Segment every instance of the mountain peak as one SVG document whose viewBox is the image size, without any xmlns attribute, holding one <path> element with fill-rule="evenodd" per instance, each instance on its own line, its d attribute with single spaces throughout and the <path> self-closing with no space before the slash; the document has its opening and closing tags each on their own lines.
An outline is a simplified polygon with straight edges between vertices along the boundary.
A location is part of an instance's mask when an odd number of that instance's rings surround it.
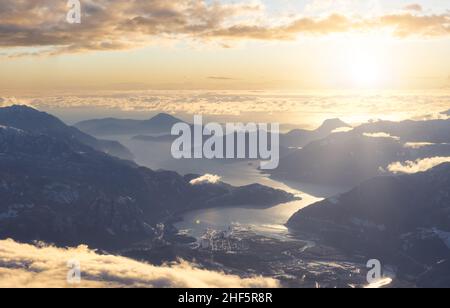
<svg viewBox="0 0 450 308">
<path fill-rule="evenodd" d="M 350 125 L 344 122 L 338 118 L 333 118 L 335 119 L 329 119 L 325 120 L 321 126 L 316 130 L 321 131 L 327 131 L 331 133 L 334 130 L 338 128 L 347 127 L 351 127 Z"/>
<path fill-rule="evenodd" d="M 29 131 L 38 132 L 46 131 L 51 130 L 59 130 L 64 128 L 65 124 L 57 118 L 47 113 L 40 111 L 28 106 L 24 105 L 14 105 L 9 107 L 0 108 L 0 123 L 1 125 L 13 127 Z"/>
<path fill-rule="evenodd" d="M 38 110 L 34 109 L 34 108 L 27 105 L 13 105 L 2 108 L 1 109 L 13 112 L 39 112 Z"/>
<path fill-rule="evenodd" d="M 159 113 L 153 117 L 145 120 L 125 119 L 110 118 L 106 119 L 95 119 L 78 123 L 75 126 L 84 132 L 91 135 L 98 136 L 127 135 L 138 135 L 161 134 L 169 134 L 174 124 L 179 123 L 183 121 L 167 113 Z"/>
<path fill-rule="evenodd" d="M 169 114 L 165 113 L 160 113 L 150 119 L 149 121 L 157 123 L 162 123 L 160 124 L 167 123 L 173 123 L 180 122 L 180 120 Z"/>
<path fill-rule="evenodd" d="M 183 121 L 169 114 L 165 113 L 159 113 L 150 119 L 145 121 L 141 122 L 145 127 L 159 130 L 164 131 L 170 130 L 172 126 Z"/>
<path fill-rule="evenodd" d="M 32 133 L 43 134 L 58 138 L 61 140 L 70 141 L 76 140 L 82 144 L 86 145 L 99 151 L 129 160 L 133 160 L 133 157 L 129 150 L 124 147 L 119 143 L 114 141 L 99 140 L 78 130 L 78 129 L 67 125 L 62 121 L 56 117 L 45 112 L 42 112 L 31 107 L 22 105 L 15 105 L 10 107 L 0 108 L 0 125 L 18 129 Z"/>
</svg>

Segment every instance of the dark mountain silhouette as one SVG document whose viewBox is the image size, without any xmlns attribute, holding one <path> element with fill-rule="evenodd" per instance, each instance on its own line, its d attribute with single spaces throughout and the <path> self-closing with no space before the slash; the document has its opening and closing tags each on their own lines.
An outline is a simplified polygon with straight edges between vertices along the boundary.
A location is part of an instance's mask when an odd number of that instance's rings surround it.
<svg viewBox="0 0 450 308">
<path fill-rule="evenodd" d="M 339 119 L 329 119 L 324 122 L 318 129 L 312 131 L 299 129 L 293 130 L 286 134 L 280 134 L 280 145 L 285 148 L 294 147 L 301 147 L 311 142 L 312 141 L 324 138 L 331 134 L 335 129 L 340 128 L 347 128 L 352 126 L 345 123 Z M 170 142 L 176 139 L 178 137 L 167 134 L 166 135 L 158 136 L 138 135 L 132 138 L 135 140 L 154 142 Z M 246 142 L 247 147 L 249 142 Z"/>
<path fill-rule="evenodd" d="M 0 108 L 0 125 L 21 129 L 26 131 L 30 131 L 37 134 L 45 134 L 57 138 L 62 138 L 68 141 L 72 140 L 80 142 L 80 143 L 91 147 L 97 150 L 123 159 L 132 160 L 134 155 L 125 147 L 116 141 L 100 140 L 93 137 L 82 132 L 76 128 L 68 126 L 57 118 L 47 113 L 38 111 L 32 108 L 25 106 L 16 106 Z"/>
<path fill-rule="evenodd" d="M 419 142 L 442 143 L 450 143 L 450 119 L 447 120 L 439 120 L 417 121 L 408 120 L 400 122 L 381 121 L 365 124 L 355 128 L 355 132 L 364 133 L 386 133 L 392 136 L 399 137 L 402 142 Z"/>
<path fill-rule="evenodd" d="M 150 142 L 167 143 L 165 142 L 171 143 L 179 137 L 180 136 L 164 135 L 157 136 L 145 135 L 139 135 L 132 137 L 132 140 L 140 141 L 145 142 Z"/>
<path fill-rule="evenodd" d="M 299 129 L 293 130 L 286 134 L 282 134 L 280 137 L 280 144 L 285 147 L 303 147 L 309 143 L 316 140 L 324 138 L 331 134 L 335 130 L 339 128 L 350 128 L 351 126 L 344 122 L 339 119 L 329 119 L 324 122 L 320 127 L 315 130 L 307 130 Z"/>
<path fill-rule="evenodd" d="M 400 142 L 391 139 L 381 138 L 373 138 L 359 135 L 344 133 L 338 133 L 321 140 L 313 142 L 302 148 L 282 157 L 278 168 L 269 173 L 278 178 L 311 183 L 354 186 L 364 180 L 369 179 L 379 174 L 383 168 L 393 161 L 402 161 L 409 156 L 406 154 L 410 151 L 402 146 Z"/>
<path fill-rule="evenodd" d="M 148 120 L 139 120 L 119 119 L 111 118 L 90 120 L 77 123 L 75 126 L 86 133 L 96 136 L 119 135 L 134 135 L 157 134 L 170 134 L 172 126 L 183 121 L 170 115 L 161 113 Z"/>
<path fill-rule="evenodd" d="M 150 146 L 152 146 L 152 143 L 159 143 L 158 146 L 162 146 L 170 144 L 181 136 L 167 135 L 152 136 L 150 135 L 138 135 L 133 137 L 132 136 L 132 140 L 139 142 L 146 143 Z M 227 139 L 233 138 L 234 142 L 234 152 L 233 157 L 238 157 L 238 139 L 239 141 L 238 133 L 232 133 L 226 134 L 226 129 L 224 126 L 223 128 L 225 135 L 220 135 L 222 136 L 223 152 L 223 157 L 227 157 L 228 146 L 227 145 Z M 250 157 L 250 150 L 253 144 L 250 140 L 250 133 L 245 132 L 245 139 L 244 143 L 245 147 L 245 158 L 239 159 L 236 158 L 235 160 L 259 160 L 260 156 L 255 159 Z M 266 136 L 267 142 L 267 146 L 270 148 L 272 144 L 271 134 L 264 130 L 258 130 L 254 132 L 257 138 L 257 142 L 256 146 L 258 147 L 260 143 L 260 132 L 262 136 Z M 194 157 L 194 151 L 198 146 L 195 142 L 195 135 L 191 133 L 191 153 Z M 286 148 L 280 145 L 280 152 L 283 152 L 284 154 L 288 153 L 292 151 L 292 149 Z M 200 147 L 204 147 L 205 143 L 212 135 L 212 133 L 207 136 L 203 136 L 203 142 Z M 222 159 L 219 158 L 215 161 L 221 161 L 225 163 L 230 163 L 230 160 Z M 195 130 L 194 129 L 194 125 L 191 125 L 191 131 Z M 166 151 L 170 152 L 170 148 Z M 204 127 L 201 129 L 205 129 Z"/>
<path fill-rule="evenodd" d="M 115 158 L 93 149 L 73 139 L 66 139 L 65 135 L 37 133 L 19 129 L 1 126 L 0 131 L 0 233 L 0 238 L 11 238 L 23 241 L 42 240 L 64 245 L 90 244 L 96 247 L 113 247 L 130 244 L 135 240 L 152 238 L 154 233 L 152 225 L 165 221 L 183 211 L 205 207 L 243 206 L 267 207 L 292 200 L 294 196 L 285 192 L 258 185 L 243 187 L 235 187 L 222 183 L 210 184 L 206 183 L 194 185 L 190 183 L 193 177 L 184 177 L 170 171 L 154 171 L 138 166 L 131 162 Z"/>
<path fill-rule="evenodd" d="M 365 124 L 349 132 L 331 134 L 327 137 L 310 143 L 301 149 L 282 153 L 279 168 L 270 172 L 273 176 L 282 179 L 323 184 L 354 186 L 375 176 L 385 174 L 387 166 L 392 163 L 438 156 L 450 156 L 450 143 L 432 143 L 448 141 L 450 134 L 450 120 L 446 121 L 426 121 L 418 122 L 408 121 L 396 123 L 392 122 L 380 122 L 369 124 Z M 415 142 L 426 143 L 416 147 L 408 145 Z M 378 133 L 385 133 L 385 137 L 376 135 Z M 414 138 L 412 134 L 419 136 Z"/>
<path fill-rule="evenodd" d="M 446 163 L 436 167 L 426 172 L 410 175 L 378 177 L 365 182 L 349 192 L 315 204 L 301 210 L 292 217 L 288 223 L 289 228 L 299 231 L 317 234 L 334 245 L 345 249 L 353 253 L 362 253 L 372 258 L 378 258 L 387 262 L 392 262 L 399 267 L 401 274 L 419 277 L 417 283 L 431 285 L 427 280 L 430 276 L 435 278 L 434 282 L 443 282 L 448 288 L 450 280 L 441 275 L 448 275 L 448 271 L 441 272 L 430 270 L 440 266 L 444 259 L 447 265 L 450 259 L 450 164 Z"/>
</svg>

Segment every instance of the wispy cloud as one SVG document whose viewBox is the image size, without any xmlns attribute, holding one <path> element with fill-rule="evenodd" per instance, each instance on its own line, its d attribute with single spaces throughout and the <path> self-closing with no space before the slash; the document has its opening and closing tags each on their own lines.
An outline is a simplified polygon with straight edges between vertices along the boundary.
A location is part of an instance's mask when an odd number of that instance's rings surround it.
<svg viewBox="0 0 450 308">
<path fill-rule="evenodd" d="M 206 78 L 210 80 L 225 81 L 233 81 L 238 80 L 238 79 L 230 77 L 222 76 L 209 76 Z"/>
<path fill-rule="evenodd" d="M 434 145 L 434 143 L 422 142 L 407 142 L 409 143 L 405 143 L 404 146 L 406 148 L 415 149 L 419 149 L 425 147 Z"/>
<path fill-rule="evenodd" d="M 65 20 L 67 9 L 65 1 L 43 0 L 34 1 L 22 0 L 1 0 L 0 5 L 0 47 L 50 47 L 40 51 L 15 53 L 10 56 L 83 52 L 93 50 L 119 50 L 133 48 L 148 44 L 156 38 L 163 39 L 191 39 L 197 41 L 219 41 L 221 46 L 229 46 L 222 41 L 251 39 L 258 40 L 292 40 L 301 35 L 319 36 L 338 33 L 361 32 L 388 30 L 395 36 L 402 37 L 414 36 L 423 37 L 448 36 L 450 32 L 450 13 L 430 14 L 424 13 L 420 6 L 414 5 L 409 6 L 407 11 L 376 16 L 348 16 L 341 13 L 331 13 L 327 16 L 317 16 L 297 15 L 286 17 L 271 16 L 260 1 L 246 1 L 232 4 L 219 1 L 191 0 L 153 0 L 149 1 L 87 0 L 82 1 L 83 16 L 81 24 L 74 25 L 68 24 Z"/>
<path fill-rule="evenodd" d="M 421 12 L 423 11 L 423 7 L 419 4 L 409 4 L 404 7 L 404 10 L 409 11 L 417 12 Z"/>
<path fill-rule="evenodd" d="M 88 92 L 70 92 L 62 91 L 53 95 L 31 93 L 26 95 L 16 96 L 2 96 L 3 101 L 0 106 L 7 106 L 13 104 L 26 104 L 42 110 L 73 108 L 90 110 L 95 109 L 106 111 L 111 110 L 154 113 L 161 112 L 180 115 L 204 114 L 211 116 L 230 117 L 230 120 L 247 115 L 254 119 L 263 115 L 270 117 L 275 110 L 290 121 L 309 120 L 315 117 L 314 126 L 321 124 L 325 118 L 342 118 L 348 122 L 355 123 L 355 115 L 357 123 L 374 119 L 394 120 L 413 119 L 421 120 L 448 117 L 439 113 L 448 108 L 449 95 L 438 95 L 420 94 L 416 96 L 396 94 L 384 94 L 368 95 L 363 97 L 356 95 L 315 94 L 289 93 L 265 91 L 170 91 L 147 90 L 149 91 L 100 91 L 95 94 Z M 428 116 L 424 116 L 423 110 L 427 110 Z"/>
<path fill-rule="evenodd" d="M 76 260 L 81 264 L 82 283 L 77 286 L 84 287 L 148 287 L 209 288 L 239 287 L 244 288 L 260 287 L 267 288 L 280 286 L 277 280 L 262 277 L 244 278 L 217 272 L 200 269 L 186 262 L 158 267 L 117 256 L 107 255 L 101 255 L 83 246 L 70 249 L 63 249 L 52 247 L 38 247 L 26 244 L 20 244 L 10 240 L 2 240 L 0 244 L 0 287 L 69 287 L 66 280 L 68 271 L 67 262 L 71 260 Z"/>
<path fill-rule="evenodd" d="M 439 165 L 443 163 L 450 162 L 450 157 L 433 157 L 431 158 L 420 159 L 415 161 L 397 162 L 393 163 L 388 166 L 388 171 L 395 173 L 401 173 L 412 174 L 426 171 Z"/>
</svg>

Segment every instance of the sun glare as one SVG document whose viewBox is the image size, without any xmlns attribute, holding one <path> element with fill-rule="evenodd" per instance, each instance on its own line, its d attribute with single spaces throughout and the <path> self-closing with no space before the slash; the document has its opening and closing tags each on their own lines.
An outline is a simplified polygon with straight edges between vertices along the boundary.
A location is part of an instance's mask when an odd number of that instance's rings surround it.
<svg viewBox="0 0 450 308">
<path fill-rule="evenodd" d="M 350 79 L 353 85 L 357 87 L 374 87 L 378 86 L 381 80 L 382 75 L 381 66 L 377 58 L 373 56 L 361 54 L 357 55 L 350 61 L 348 70 L 349 70 Z"/>
</svg>

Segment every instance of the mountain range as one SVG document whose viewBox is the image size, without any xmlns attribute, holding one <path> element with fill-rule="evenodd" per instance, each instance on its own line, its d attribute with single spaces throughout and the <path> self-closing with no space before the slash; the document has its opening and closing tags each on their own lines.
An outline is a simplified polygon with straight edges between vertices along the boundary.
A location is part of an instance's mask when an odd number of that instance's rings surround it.
<svg viewBox="0 0 450 308">
<path fill-rule="evenodd" d="M 450 259 L 450 163 L 445 163 L 425 172 L 409 175 L 379 177 L 366 181 L 349 192 L 319 202 L 297 212 L 289 221 L 287 225 L 293 230 L 315 234 L 330 243 L 335 247 L 340 247 L 353 254 L 359 254 L 382 260 L 386 263 L 395 265 L 402 275 L 418 277 L 417 284 L 444 286 L 450 286 L 450 277 L 447 270 L 440 274 L 436 269 L 441 268 L 443 263 L 448 264 Z M 431 275 L 435 281 L 422 280 Z"/>
<path fill-rule="evenodd" d="M 386 173 L 389 165 L 393 163 L 411 161 L 431 157 L 450 157 L 450 120 L 403 121 L 399 122 L 385 121 L 379 121 L 363 124 L 354 128 L 339 119 L 328 119 L 320 127 L 314 130 L 307 130 L 297 129 L 280 135 L 280 164 L 278 168 L 269 172 L 274 177 L 281 180 L 297 181 L 311 183 L 352 187 L 366 180 Z M 169 132 L 158 135 L 141 134 L 132 138 L 136 141 L 166 144 L 173 142 L 178 136 L 171 136 Z M 148 121 L 132 121 L 132 123 L 159 123 L 159 127 L 165 127 L 168 131 L 171 125 L 179 120 L 169 115 L 161 114 L 155 118 Z M 104 120 L 122 123 L 123 120 L 110 120 Z M 247 150 L 249 145 L 247 135 L 246 140 Z M 97 124 L 103 120 L 91 121 Z M 108 133 L 105 127 L 104 134 Z"/>
<path fill-rule="evenodd" d="M 95 136 L 129 135 L 164 134 L 170 134 L 173 125 L 177 123 L 183 123 L 183 121 L 168 114 L 161 113 L 147 120 L 114 119 L 116 118 L 97 119 L 79 122 L 74 126 L 88 134 Z"/>
<path fill-rule="evenodd" d="M 98 151 L 63 132 L 72 131 L 69 126 L 61 126 L 61 122 L 47 121 L 48 117 L 33 109 L 26 107 L 14 107 L 20 110 L 19 119 L 34 119 L 29 130 L 8 126 L 0 126 L 0 195 L 2 199 L 0 206 L 0 238 L 11 238 L 22 241 L 40 240 L 65 245 L 89 244 L 95 247 L 116 247 L 129 244 L 139 239 L 151 239 L 155 234 L 154 225 L 168 220 L 187 210 L 210 207 L 241 206 L 267 207 L 296 199 L 292 194 L 259 185 L 236 187 L 220 182 L 214 183 L 206 181 L 192 182 L 198 175 L 182 176 L 174 172 L 166 171 L 154 171 L 137 165 L 130 161 L 119 159 Z M 16 119 L 10 118 L 9 123 L 23 123 Z"/>
<path fill-rule="evenodd" d="M 397 137 L 403 142 L 417 142 L 440 143 L 450 143 L 450 120 L 436 120 L 416 121 L 408 120 L 399 122 L 385 121 L 379 121 L 361 125 L 355 129 L 355 132 L 360 133 L 385 133 L 393 137 Z"/>
<path fill-rule="evenodd" d="M 320 127 L 315 130 L 296 129 L 284 134 L 280 134 L 280 146 L 287 148 L 296 148 L 301 147 L 315 140 L 321 139 L 326 137 L 331 134 L 335 130 L 341 128 L 350 128 L 352 127 L 339 119 L 330 119 L 325 121 Z M 172 136 L 169 134 L 160 136 L 138 135 L 132 138 L 135 140 L 154 142 L 171 142 L 177 138 L 176 136 Z"/>
<path fill-rule="evenodd" d="M 302 147 L 313 141 L 324 138 L 328 136 L 337 129 L 342 128 L 351 128 L 351 126 L 344 122 L 339 119 L 328 119 L 318 128 L 314 130 L 295 129 L 287 133 L 280 136 L 280 145 L 287 147 L 293 147 L 297 148 Z"/>
<path fill-rule="evenodd" d="M 68 126 L 57 118 L 47 113 L 38 111 L 30 107 L 17 105 L 8 107 L 0 108 L 0 125 L 17 128 L 20 129 L 38 134 L 43 134 L 57 138 L 62 138 L 69 142 L 72 140 L 91 147 L 97 150 L 123 159 L 132 160 L 134 155 L 125 147 L 116 141 L 100 140 L 89 135 L 81 131 L 74 127 Z"/>
<path fill-rule="evenodd" d="M 282 151 L 279 168 L 270 172 L 272 176 L 281 179 L 321 184 L 340 185 L 351 187 L 371 178 L 386 173 L 389 165 L 396 162 L 403 162 L 432 157 L 450 157 L 450 120 L 413 121 L 395 122 L 380 122 L 364 124 L 348 132 L 333 133 L 324 138 L 311 142 L 302 148 L 288 151 Z"/>
</svg>

